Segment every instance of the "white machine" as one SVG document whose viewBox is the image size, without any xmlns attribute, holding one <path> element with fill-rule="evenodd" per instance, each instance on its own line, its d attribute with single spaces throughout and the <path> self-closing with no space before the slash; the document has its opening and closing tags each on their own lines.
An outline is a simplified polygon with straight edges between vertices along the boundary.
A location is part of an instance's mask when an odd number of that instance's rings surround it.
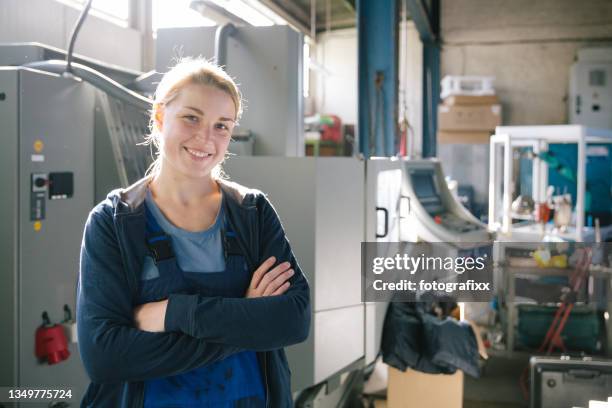
<svg viewBox="0 0 612 408">
<path fill-rule="evenodd" d="M 366 212 L 365 221 L 365 242 L 398 242 L 400 238 L 400 209 L 402 200 L 401 189 L 403 175 L 402 168 L 402 160 L 394 158 L 375 158 L 365 161 L 365 208 Z M 367 365 L 375 361 L 380 349 L 384 321 L 388 303 L 384 302 L 365 302 L 365 364 Z M 379 254 L 379 256 L 387 256 L 387 254 Z"/>
<path fill-rule="evenodd" d="M 401 193 L 402 197 L 400 216 L 400 240 L 404 242 L 445 242 L 457 245 L 464 243 L 482 243 L 491 241 L 491 237 L 485 225 L 460 204 L 450 191 L 445 181 L 440 162 L 434 159 L 426 160 L 411 160 L 402 162 L 404 174 Z"/>
<path fill-rule="evenodd" d="M 578 60 L 572 65 L 570 73 L 570 84 L 569 113 L 570 123 L 583 125 L 596 128 L 612 129 L 612 47 L 600 47 L 598 48 L 587 48 L 578 51 Z"/>
</svg>

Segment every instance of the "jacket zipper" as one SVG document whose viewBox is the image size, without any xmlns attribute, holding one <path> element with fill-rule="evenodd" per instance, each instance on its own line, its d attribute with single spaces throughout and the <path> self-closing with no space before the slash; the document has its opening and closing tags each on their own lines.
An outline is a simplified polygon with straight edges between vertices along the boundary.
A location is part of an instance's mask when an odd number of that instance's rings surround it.
<svg viewBox="0 0 612 408">
<path fill-rule="evenodd" d="M 265 407 L 268 408 L 269 406 L 269 391 L 267 373 L 267 352 L 263 352 L 263 373 L 265 389 Z M 227 264 L 228 258 L 228 253 L 227 249 L 228 245 L 227 238 L 225 232 L 225 228 L 228 224 L 226 219 L 224 222 L 224 228 L 221 229 L 222 235 L 222 239 L 224 251 L 224 257 Z M 245 253 L 245 258 L 249 259 L 248 258 Z"/>
</svg>

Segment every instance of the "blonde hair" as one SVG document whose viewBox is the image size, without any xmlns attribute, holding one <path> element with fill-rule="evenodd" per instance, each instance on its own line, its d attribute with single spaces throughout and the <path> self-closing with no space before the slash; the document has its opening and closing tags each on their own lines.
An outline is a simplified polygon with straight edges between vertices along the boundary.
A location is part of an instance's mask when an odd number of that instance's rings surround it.
<svg viewBox="0 0 612 408">
<path fill-rule="evenodd" d="M 160 130 L 157 125 L 156 117 L 160 113 L 160 109 L 173 101 L 184 87 L 191 84 L 207 85 L 218 89 L 228 94 L 234 103 L 236 110 L 235 120 L 237 123 L 242 114 L 243 108 L 242 96 L 238 87 L 232 78 L 219 66 L 203 58 L 181 58 L 162 78 L 156 89 L 153 107 L 150 113 L 149 127 L 150 133 L 145 136 L 144 144 L 156 146 L 155 159 L 146 172 L 146 175 L 155 175 L 159 172 L 161 163 L 160 152 Z M 212 171 L 212 178 L 218 178 L 224 177 L 220 162 Z"/>
</svg>

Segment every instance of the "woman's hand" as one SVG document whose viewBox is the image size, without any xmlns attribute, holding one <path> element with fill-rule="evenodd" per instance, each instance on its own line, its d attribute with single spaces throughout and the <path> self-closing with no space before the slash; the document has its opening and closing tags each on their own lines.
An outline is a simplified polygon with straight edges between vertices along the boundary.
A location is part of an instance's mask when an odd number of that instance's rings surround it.
<svg viewBox="0 0 612 408">
<path fill-rule="evenodd" d="M 250 284 L 246 294 L 246 298 L 251 298 L 269 296 L 274 296 L 282 294 L 287 291 L 290 285 L 288 280 L 295 274 L 289 262 L 284 262 L 271 269 L 276 261 L 276 257 L 270 257 L 260 265 L 260 266 L 254 273 Z"/>
<path fill-rule="evenodd" d="M 165 317 L 168 301 L 167 299 L 161 301 L 148 303 L 138 306 L 134 310 L 134 319 L 137 329 L 150 332 L 163 332 L 165 328 L 164 324 L 165 322 Z"/>
</svg>

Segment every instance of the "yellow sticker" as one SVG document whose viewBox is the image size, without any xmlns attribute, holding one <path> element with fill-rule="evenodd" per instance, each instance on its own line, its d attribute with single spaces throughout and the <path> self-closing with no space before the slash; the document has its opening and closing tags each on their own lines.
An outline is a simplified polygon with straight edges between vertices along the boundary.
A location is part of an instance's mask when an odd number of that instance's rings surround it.
<svg viewBox="0 0 612 408">
<path fill-rule="evenodd" d="M 39 221 L 35 221 L 34 224 L 34 229 L 36 232 L 40 231 L 42 227 L 42 223 Z"/>
<path fill-rule="evenodd" d="M 44 144 L 41 139 L 40 141 L 39 139 L 34 142 L 33 147 L 36 153 L 41 153 L 44 147 Z"/>
</svg>

